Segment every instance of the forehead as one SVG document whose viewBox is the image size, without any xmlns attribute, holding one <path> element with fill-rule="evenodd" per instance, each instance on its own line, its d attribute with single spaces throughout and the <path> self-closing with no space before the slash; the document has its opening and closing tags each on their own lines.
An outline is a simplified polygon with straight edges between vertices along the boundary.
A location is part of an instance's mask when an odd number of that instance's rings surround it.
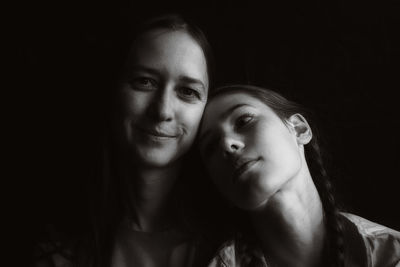
<svg viewBox="0 0 400 267">
<path fill-rule="evenodd" d="M 173 31 L 165 29 L 156 29 L 142 35 L 132 44 L 130 60 L 133 66 L 139 65 L 142 67 L 154 68 L 191 77 L 202 80 L 208 83 L 207 64 L 203 50 L 196 40 L 191 37 L 186 31 L 180 30 Z"/>
<path fill-rule="evenodd" d="M 260 107 L 269 109 L 270 108 L 261 101 L 255 97 L 246 93 L 242 92 L 235 92 L 231 93 L 218 96 L 210 100 L 207 106 L 207 113 L 214 115 L 221 114 L 235 106 L 241 104 L 248 105 L 253 107 L 262 108 Z"/>
<path fill-rule="evenodd" d="M 146 32 L 139 36 L 133 44 L 132 49 L 141 51 L 151 49 L 156 51 L 169 50 L 182 50 L 186 53 L 190 52 L 194 54 L 200 53 L 204 57 L 203 52 L 201 47 L 197 42 L 190 34 L 183 30 L 157 29 L 155 29 L 150 31 Z"/>
</svg>

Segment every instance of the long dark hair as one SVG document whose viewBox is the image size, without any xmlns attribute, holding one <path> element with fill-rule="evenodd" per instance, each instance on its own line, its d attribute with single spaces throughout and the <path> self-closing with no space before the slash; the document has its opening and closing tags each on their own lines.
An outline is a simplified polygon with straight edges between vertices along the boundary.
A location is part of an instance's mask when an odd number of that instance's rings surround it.
<svg viewBox="0 0 400 267">
<path fill-rule="evenodd" d="M 91 227 L 85 254 L 91 257 L 85 259 L 85 266 L 107 266 L 110 264 L 114 234 L 117 225 L 122 219 L 127 208 L 127 199 L 132 192 L 128 192 L 125 181 L 119 177 L 117 171 L 118 159 L 114 156 L 118 154 L 115 142 L 114 134 L 112 129 L 115 109 L 117 108 L 117 96 L 115 88 L 110 92 L 108 105 L 107 109 L 103 135 L 101 139 L 98 153 L 99 157 L 98 171 L 91 187 L 90 208 Z M 168 14 L 160 16 L 154 17 L 144 21 L 137 25 L 132 31 L 131 37 L 129 39 L 130 44 L 125 57 L 125 62 L 118 66 L 121 74 L 129 63 L 129 50 L 133 46 L 140 36 L 153 30 L 164 29 L 170 31 L 184 31 L 194 39 L 202 49 L 206 60 L 210 89 L 214 76 L 214 60 L 211 48 L 203 32 L 196 26 L 180 15 L 174 14 Z M 177 194 L 181 193 L 182 184 L 184 179 L 178 179 L 176 188 Z M 189 161 L 194 160 L 194 157 L 190 156 L 184 160 Z M 184 170 L 181 176 L 188 174 Z M 189 219 L 184 221 L 194 222 Z M 119 81 L 115 81 L 117 87 Z M 187 203 L 182 200 L 181 203 Z M 191 176 L 192 180 L 196 180 Z"/>
<path fill-rule="evenodd" d="M 309 110 L 294 102 L 287 99 L 273 90 L 249 85 L 230 85 L 217 88 L 210 94 L 210 98 L 235 92 L 243 92 L 260 100 L 273 110 L 280 119 L 284 121 L 294 114 L 299 113 L 303 115 L 309 123 L 313 133 L 313 137 L 309 144 L 305 145 L 305 152 L 306 160 L 310 169 L 311 175 L 322 202 L 325 221 L 327 228 L 327 237 L 326 251 L 327 255 L 326 265 L 337 266 L 344 266 L 343 228 L 340 213 L 334 196 L 333 187 L 330 178 L 327 173 L 324 166 L 321 149 L 318 143 L 318 133 L 316 127 L 313 126 L 312 114 Z M 249 226 L 246 222 L 239 222 L 238 227 L 242 229 L 239 234 L 236 234 L 237 246 L 237 250 L 239 254 L 239 258 L 243 266 L 263 266 L 262 259 L 262 255 L 257 247 L 257 242 L 255 237 Z"/>
</svg>

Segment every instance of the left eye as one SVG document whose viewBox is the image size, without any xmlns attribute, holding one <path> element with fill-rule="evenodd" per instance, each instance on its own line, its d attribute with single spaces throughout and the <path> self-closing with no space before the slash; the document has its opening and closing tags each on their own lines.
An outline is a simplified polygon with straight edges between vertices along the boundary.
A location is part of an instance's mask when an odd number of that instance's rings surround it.
<svg viewBox="0 0 400 267">
<path fill-rule="evenodd" d="M 157 81 L 154 79 L 146 77 L 135 77 L 129 82 L 132 88 L 138 90 L 146 91 L 150 91 L 156 89 L 157 87 Z"/>
<path fill-rule="evenodd" d="M 235 128 L 239 129 L 244 127 L 250 123 L 253 119 L 255 117 L 251 114 L 243 114 L 245 115 L 241 115 L 236 121 L 235 124 Z"/>
<path fill-rule="evenodd" d="M 200 95 L 196 90 L 186 87 L 182 87 L 178 89 L 178 91 L 179 95 L 183 98 L 192 100 L 193 99 L 200 99 Z"/>
</svg>

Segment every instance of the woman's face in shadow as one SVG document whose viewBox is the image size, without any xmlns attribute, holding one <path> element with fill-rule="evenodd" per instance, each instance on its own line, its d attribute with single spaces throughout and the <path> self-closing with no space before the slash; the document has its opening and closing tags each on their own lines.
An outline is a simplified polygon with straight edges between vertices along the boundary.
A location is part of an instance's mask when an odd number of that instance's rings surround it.
<svg viewBox="0 0 400 267">
<path fill-rule="evenodd" d="M 208 93 L 208 84 L 207 63 L 202 49 L 190 35 L 183 31 L 153 30 L 141 36 L 134 42 L 119 93 L 120 126 L 123 149 L 134 157 L 137 163 L 152 167 L 164 167 L 174 163 L 190 148 L 194 141 L 205 106 Z"/>
</svg>

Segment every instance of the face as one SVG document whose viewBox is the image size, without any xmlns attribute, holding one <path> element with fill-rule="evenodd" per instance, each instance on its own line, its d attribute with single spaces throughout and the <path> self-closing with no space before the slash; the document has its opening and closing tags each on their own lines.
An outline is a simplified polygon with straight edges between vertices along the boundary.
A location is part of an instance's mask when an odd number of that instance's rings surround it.
<svg viewBox="0 0 400 267">
<path fill-rule="evenodd" d="M 208 80 L 206 60 L 201 47 L 185 32 L 179 31 L 155 30 L 143 35 L 134 43 L 125 76 L 120 89 L 120 106 L 121 110 L 119 126 L 121 130 L 122 147 L 133 156 L 135 161 L 141 166 L 164 167 L 174 163 L 188 150 L 194 141 L 205 106 L 208 92 Z"/>
<path fill-rule="evenodd" d="M 237 93 L 219 96 L 211 100 L 206 109 L 200 133 L 200 148 L 203 160 L 210 175 L 219 190 L 232 202 L 238 207 L 248 210 L 253 210 L 259 208 L 287 182 L 300 172 L 302 162 L 301 152 L 294 131 L 273 112 L 269 107 L 259 100 L 244 93 Z"/>
</svg>

